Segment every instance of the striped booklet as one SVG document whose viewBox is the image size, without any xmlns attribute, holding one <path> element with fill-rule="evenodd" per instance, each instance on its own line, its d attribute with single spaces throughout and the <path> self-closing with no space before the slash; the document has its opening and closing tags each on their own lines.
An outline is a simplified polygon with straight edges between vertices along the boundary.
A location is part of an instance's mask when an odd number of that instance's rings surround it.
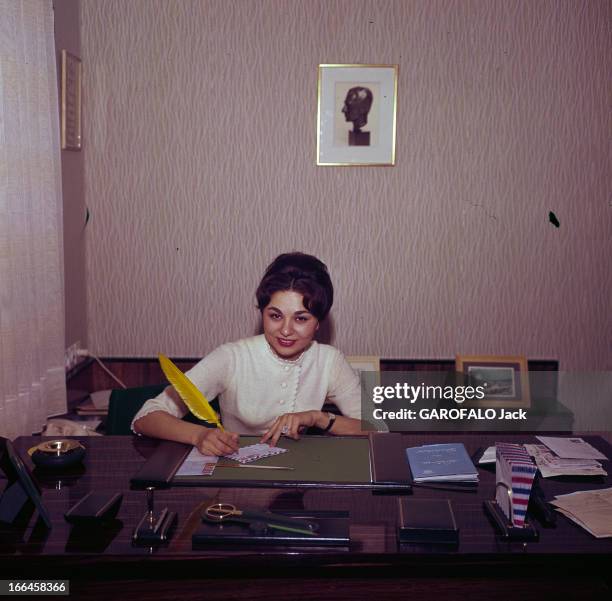
<svg viewBox="0 0 612 601">
<path fill-rule="evenodd" d="M 496 443 L 496 502 L 514 527 L 524 527 L 525 523 L 530 494 L 537 469 L 529 455 L 521 444 Z"/>
</svg>

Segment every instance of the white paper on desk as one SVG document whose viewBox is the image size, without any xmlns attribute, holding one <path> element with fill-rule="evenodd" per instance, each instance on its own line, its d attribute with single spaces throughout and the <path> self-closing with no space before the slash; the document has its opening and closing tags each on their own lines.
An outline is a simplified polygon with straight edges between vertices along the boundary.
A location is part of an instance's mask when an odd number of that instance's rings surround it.
<svg viewBox="0 0 612 601">
<path fill-rule="evenodd" d="M 486 449 L 482 455 L 478 462 L 480 466 L 480 464 L 490 464 L 496 462 L 496 446 L 491 446 Z"/>
<path fill-rule="evenodd" d="M 570 459 L 557 457 L 549 448 L 542 444 L 524 444 L 525 448 L 529 454 L 533 457 L 540 471 L 541 475 L 545 478 L 559 476 L 606 476 L 607 472 L 603 469 L 601 465 L 597 460 L 587 459 Z"/>
<path fill-rule="evenodd" d="M 572 437 L 566 438 L 557 437 L 535 436 L 558 456 L 562 458 L 577 459 L 592 459 L 607 460 L 607 457 L 581 438 Z"/>
<path fill-rule="evenodd" d="M 579 491 L 565 495 L 557 496 L 551 503 L 559 511 L 585 529 L 597 538 L 612 537 L 612 488 L 583 491 Z"/>
<path fill-rule="evenodd" d="M 210 464 L 215 465 L 218 460 L 218 456 L 208 456 L 204 455 L 197 450 L 197 448 L 193 448 L 175 475 L 180 476 L 212 475 L 212 470 L 205 470 L 205 466 Z"/>
</svg>

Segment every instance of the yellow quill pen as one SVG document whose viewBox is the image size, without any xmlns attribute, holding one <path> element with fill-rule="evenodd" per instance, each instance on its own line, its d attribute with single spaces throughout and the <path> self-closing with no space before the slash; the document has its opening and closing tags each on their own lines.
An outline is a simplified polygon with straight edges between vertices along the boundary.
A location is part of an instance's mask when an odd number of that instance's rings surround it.
<svg viewBox="0 0 612 601">
<path fill-rule="evenodd" d="M 209 423 L 215 424 L 221 431 L 225 431 L 216 412 L 213 409 L 204 395 L 172 361 L 160 353 L 159 360 L 162 369 L 167 379 L 190 410 L 195 416 Z"/>
</svg>

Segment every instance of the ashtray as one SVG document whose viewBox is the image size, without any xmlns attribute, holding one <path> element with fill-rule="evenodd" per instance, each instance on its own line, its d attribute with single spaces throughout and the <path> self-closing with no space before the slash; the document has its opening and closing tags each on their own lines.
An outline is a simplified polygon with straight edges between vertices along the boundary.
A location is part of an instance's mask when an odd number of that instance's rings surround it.
<svg viewBox="0 0 612 601">
<path fill-rule="evenodd" d="M 76 465 L 81 462 L 85 455 L 86 449 L 78 440 L 59 439 L 44 442 L 29 449 L 28 452 L 33 462 L 37 467 L 47 469 L 61 469 Z"/>
</svg>

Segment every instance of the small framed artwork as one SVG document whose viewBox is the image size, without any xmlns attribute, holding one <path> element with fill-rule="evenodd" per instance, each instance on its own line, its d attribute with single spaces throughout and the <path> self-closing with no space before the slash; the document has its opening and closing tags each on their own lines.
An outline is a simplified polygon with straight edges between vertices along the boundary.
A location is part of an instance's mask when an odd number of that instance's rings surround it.
<svg viewBox="0 0 612 601">
<path fill-rule="evenodd" d="M 362 371 L 371 372 L 380 372 L 380 357 L 376 356 L 347 356 L 346 359 L 355 372 L 359 375 Z"/>
<path fill-rule="evenodd" d="M 395 164 L 397 93 L 398 65 L 332 64 L 320 64 L 318 71 L 317 152 L 317 165 L 324 166 L 391 166 Z"/>
<path fill-rule="evenodd" d="M 457 355 L 456 360 L 456 371 L 460 374 L 463 385 L 476 387 L 480 386 L 484 387 L 484 398 L 476 398 L 468 402 L 470 406 L 516 408 L 530 408 L 529 376 L 526 357 L 520 356 L 467 356 Z"/>
<path fill-rule="evenodd" d="M 372 399 L 373 388 L 380 385 L 380 356 L 365 356 L 346 356 L 346 359 L 350 366 L 359 378 L 360 382 L 362 405 L 363 406 L 366 399 Z M 365 431 L 375 427 L 365 419 L 362 423 L 362 429 Z"/>
<path fill-rule="evenodd" d="M 347 356 L 346 359 L 349 364 L 360 380 L 362 393 L 371 396 L 368 391 L 369 387 L 380 385 L 380 357 L 376 356 L 367 356 Z M 365 372 L 364 376 L 361 372 Z"/>
<path fill-rule="evenodd" d="M 61 149 L 66 150 L 81 150 L 82 140 L 81 125 L 81 59 L 62 49 L 61 54 Z"/>
</svg>

